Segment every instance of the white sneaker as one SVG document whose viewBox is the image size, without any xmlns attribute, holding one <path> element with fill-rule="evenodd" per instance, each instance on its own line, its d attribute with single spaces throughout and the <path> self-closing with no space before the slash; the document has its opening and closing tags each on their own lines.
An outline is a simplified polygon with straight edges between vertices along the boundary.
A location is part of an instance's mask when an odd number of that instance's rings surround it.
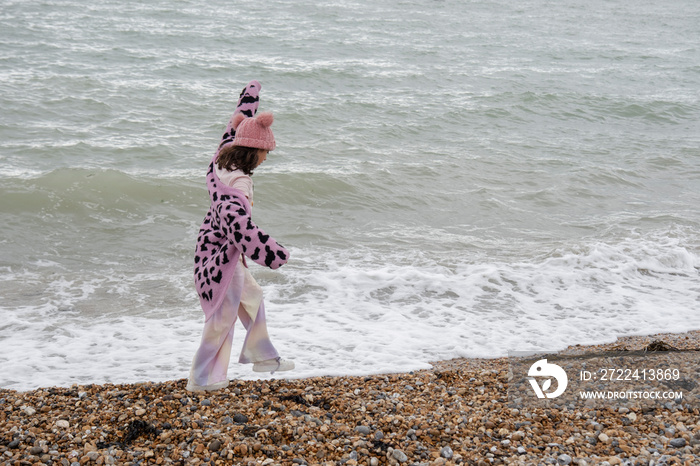
<svg viewBox="0 0 700 466">
<path fill-rule="evenodd" d="M 192 392 L 203 392 L 214 391 L 219 390 L 225 388 L 229 385 L 229 381 L 227 380 L 220 382 L 204 386 L 197 385 L 190 380 L 189 379 L 185 390 Z"/>
<path fill-rule="evenodd" d="M 279 357 L 275 358 L 253 363 L 253 371 L 258 372 L 271 372 L 272 375 L 277 371 L 288 371 L 294 369 L 295 365 L 293 361 L 287 360 L 286 360 Z"/>
</svg>

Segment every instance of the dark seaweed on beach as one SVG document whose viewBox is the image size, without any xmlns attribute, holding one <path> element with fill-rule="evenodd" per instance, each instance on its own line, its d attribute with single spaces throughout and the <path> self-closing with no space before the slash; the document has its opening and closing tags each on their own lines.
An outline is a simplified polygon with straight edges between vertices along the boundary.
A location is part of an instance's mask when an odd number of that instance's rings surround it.
<svg viewBox="0 0 700 466">
<path fill-rule="evenodd" d="M 254 437 L 257 432 L 263 428 L 263 427 L 256 425 L 245 425 L 241 430 L 241 432 L 244 436 L 249 437 Z"/>
<path fill-rule="evenodd" d="M 312 402 L 307 401 L 306 399 L 299 395 L 282 395 L 277 397 L 281 401 L 290 401 L 294 403 L 309 407 L 309 406 L 313 406 L 327 410 L 331 408 L 331 406 L 327 399 L 323 398 L 316 399 Z"/>
<path fill-rule="evenodd" d="M 119 441 L 108 443 L 99 442 L 97 445 L 98 448 L 107 448 L 110 446 L 118 446 L 123 447 L 128 445 L 141 436 L 154 437 L 158 436 L 160 434 L 160 430 L 156 428 L 153 424 L 149 424 L 141 420 L 135 420 L 130 422 L 126 428 L 126 433 L 121 441 Z"/>
<path fill-rule="evenodd" d="M 370 442 L 372 446 L 373 446 L 375 451 L 381 455 L 385 455 L 388 450 L 389 447 L 395 448 L 393 446 L 387 443 L 380 440 L 374 440 Z"/>
<path fill-rule="evenodd" d="M 157 436 L 159 433 L 158 429 L 156 429 L 154 425 L 144 422 L 146 421 L 136 420 L 130 423 L 127 427 L 127 432 L 125 437 L 122 443 L 126 445 L 130 444 L 134 440 L 143 435 L 148 436 Z"/>
<path fill-rule="evenodd" d="M 655 340 L 644 348 L 644 352 L 668 351 L 680 351 L 680 350 L 672 346 L 661 340 Z"/>
<path fill-rule="evenodd" d="M 278 397 L 280 401 L 290 401 L 294 403 L 301 404 L 307 406 L 309 405 L 307 401 L 302 397 L 299 395 L 284 395 Z"/>
</svg>

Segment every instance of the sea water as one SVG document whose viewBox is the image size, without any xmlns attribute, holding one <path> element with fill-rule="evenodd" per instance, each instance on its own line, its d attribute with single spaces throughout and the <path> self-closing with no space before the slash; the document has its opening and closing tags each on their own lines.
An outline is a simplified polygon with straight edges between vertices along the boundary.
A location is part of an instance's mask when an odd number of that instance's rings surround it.
<svg viewBox="0 0 700 466">
<path fill-rule="evenodd" d="M 289 377 L 383 373 L 427 368 L 430 361 L 459 357 L 503 357 L 511 350 L 558 350 L 570 345 L 610 342 L 619 336 L 700 329 L 700 5 L 696 0 L 653 1 L 435 0 L 400 1 L 166 1 L 4 0 L 0 16 L 0 387 L 24 390 L 41 386 L 171 380 L 186 377 L 204 322 L 191 276 L 197 231 L 208 207 L 204 173 L 243 86 L 254 78 L 262 82 L 261 109 L 274 112 L 277 148 L 255 173 L 254 221 L 291 251 L 291 261 L 277 272 L 250 266 L 265 292 L 269 331 L 281 354 L 298 365 Z M 237 327 L 229 377 L 252 379 L 251 367 L 235 364 L 244 331 Z"/>
</svg>

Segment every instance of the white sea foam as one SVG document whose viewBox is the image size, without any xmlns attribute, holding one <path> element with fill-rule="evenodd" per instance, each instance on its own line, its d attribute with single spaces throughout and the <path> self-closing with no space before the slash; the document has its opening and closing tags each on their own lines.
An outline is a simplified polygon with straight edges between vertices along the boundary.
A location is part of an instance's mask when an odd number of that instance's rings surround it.
<svg viewBox="0 0 700 466">
<path fill-rule="evenodd" d="M 283 356 L 296 360 L 297 370 L 282 377 L 384 373 L 428 368 L 431 361 L 460 357 L 503 357 L 511 350 L 559 350 L 571 345 L 609 342 L 620 336 L 700 329 L 700 316 L 697 312 L 699 257 L 672 239 L 666 243 L 631 241 L 616 244 L 594 243 L 569 251 L 555 251 L 532 262 L 508 263 L 456 263 L 441 265 L 421 254 L 411 262 L 387 255 L 379 264 L 372 250 L 352 252 L 291 250 L 295 261 L 276 272 L 256 267 L 252 270 L 265 289 L 270 335 Z M 170 282 L 180 297 L 173 308 L 148 308 L 148 288 L 139 289 L 138 284 L 151 280 L 163 287 L 162 277 L 144 275 L 127 279 L 111 280 L 111 298 L 131 309 L 125 316 L 113 311 L 102 315 L 94 307 L 96 289 L 108 287 L 87 281 L 79 285 L 63 278 L 47 284 L 55 299 L 35 308 L 21 307 L 3 311 L 6 318 L 0 330 L 4 350 L 0 360 L 3 369 L 0 386 L 23 390 L 48 385 L 178 379 L 186 376 L 201 333 L 202 319 L 194 294 L 186 289 L 189 277 L 182 273 Z M 247 366 L 235 365 L 244 330 L 238 325 L 229 377 L 247 379 L 257 378 Z"/>
</svg>

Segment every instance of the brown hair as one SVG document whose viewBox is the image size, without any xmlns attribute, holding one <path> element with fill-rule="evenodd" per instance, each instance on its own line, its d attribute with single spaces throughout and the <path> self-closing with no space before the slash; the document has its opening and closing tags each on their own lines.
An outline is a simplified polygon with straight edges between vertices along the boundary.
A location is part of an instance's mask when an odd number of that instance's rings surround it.
<svg viewBox="0 0 700 466">
<path fill-rule="evenodd" d="M 228 145 L 220 150 L 216 163 L 219 169 L 233 170 L 238 169 L 249 176 L 253 174 L 253 170 L 256 166 L 258 153 L 260 149 L 233 145 Z"/>
</svg>

